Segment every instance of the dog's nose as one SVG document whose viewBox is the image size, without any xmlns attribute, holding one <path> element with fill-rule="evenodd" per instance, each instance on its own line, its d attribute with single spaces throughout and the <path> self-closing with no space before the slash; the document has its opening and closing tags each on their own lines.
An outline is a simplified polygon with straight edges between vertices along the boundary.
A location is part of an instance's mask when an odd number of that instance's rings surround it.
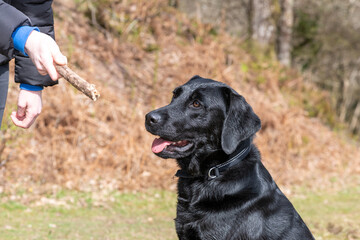
<svg viewBox="0 0 360 240">
<path fill-rule="evenodd" d="M 153 125 L 159 123 L 161 119 L 161 115 L 159 113 L 153 112 L 151 112 L 147 114 L 146 117 L 146 123 L 150 125 Z"/>
</svg>

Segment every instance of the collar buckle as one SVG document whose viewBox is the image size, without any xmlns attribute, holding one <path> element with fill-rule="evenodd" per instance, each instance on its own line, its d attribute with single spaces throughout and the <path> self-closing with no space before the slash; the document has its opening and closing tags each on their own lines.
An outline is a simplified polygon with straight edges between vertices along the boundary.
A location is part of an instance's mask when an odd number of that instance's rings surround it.
<svg viewBox="0 0 360 240">
<path fill-rule="evenodd" d="M 229 160 L 223 163 L 210 168 L 207 173 L 207 177 L 208 181 L 216 178 L 220 176 L 222 172 L 226 172 L 225 171 L 244 159 L 249 153 L 251 149 L 251 138 L 249 138 L 245 140 L 239 145 L 241 145 L 236 152 Z M 194 176 L 189 174 L 184 170 L 179 169 L 175 175 L 176 176 L 182 178 L 189 178 L 206 177 L 206 176 L 202 175 Z"/>
</svg>

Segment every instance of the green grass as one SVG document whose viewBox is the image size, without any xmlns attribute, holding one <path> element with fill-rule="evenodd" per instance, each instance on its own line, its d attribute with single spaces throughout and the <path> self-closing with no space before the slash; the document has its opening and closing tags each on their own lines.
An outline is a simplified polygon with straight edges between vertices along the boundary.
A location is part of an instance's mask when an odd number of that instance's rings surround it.
<svg viewBox="0 0 360 240">
<path fill-rule="evenodd" d="M 55 204 L 64 204 L 58 206 L 51 204 L 40 204 L 43 206 L 36 206 L 36 203 L 29 204 L 29 207 L 14 201 L 6 201 L 0 204 L 0 240 L 21 239 L 21 240 L 32 239 L 104 239 L 138 239 L 151 240 L 160 239 L 165 240 L 176 239 L 174 225 L 176 197 L 174 193 L 161 191 L 149 191 L 145 193 L 120 194 L 119 192 L 112 193 L 101 200 L 89 193 L 67 192 L 66 191 L 46 199 L 53 199 Z"/>
<path fill-rule="evenodd" d="M 360 187 L 355 187 L 335 192 L 309 192 L 305 190 L 299 190 L 300 194 L 296 194 L 290 198 L 293 204 L 318 240 L 324 239 L 329 240 L 351 240 L 360 239 Z"/>
<path fill-rule="evenodd" d="M 24 201 L 25 192 L 20 194 L 21 201 L 9 200 L 11 196 L 0 195 L 0 240 L 20 239 L 22 240 L 33 239 L 89 239 L 114 240 L 118 239 L 165 240 L 173 240 L 177 239 L 174 226 L 176 196 L 173 192 L 158 190 L 150 190 L 142 193 L 123 193 L 115 192 L 108 194 L 96 194 L 71 191 L 61 191 L 45 197 L 47 201 Z M 310 192 L 303 189 L 295 190 L 290 199 L 317 239 L 341 240 L 360 239 L 360 186 L 337 192 Z"/>
</svg>

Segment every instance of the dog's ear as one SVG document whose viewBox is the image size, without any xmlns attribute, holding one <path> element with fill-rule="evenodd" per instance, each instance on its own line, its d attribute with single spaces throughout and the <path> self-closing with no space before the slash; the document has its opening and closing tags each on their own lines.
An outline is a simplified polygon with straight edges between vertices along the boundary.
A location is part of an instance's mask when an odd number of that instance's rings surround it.
<svg viewBox="0 0 360 240">
<path fill-rule="evenodd" d="M 198 75 L 194 75 L 189 81 L 193 80 L 197 78 L 202 78 Z"/>
<path fill-rule="evenodd" d="M 194 75 L 188 82 L 190 82 L 199 78 L 202 78 L 198 75 Z"/>
<path fill-rule="evenodd" d="M 245 98 L 240 95 L 231 88 L 224 88 L 224 93 L 225 97 L 227 106 L 227 113 L 226 117 L 224 121 L 221 139 L 222 148 L 225 153 L 229 154 L 233 153 L 240 142 L 250 137 L 260 130 L 261 126 L 261 122 L 258 116 L 254 112 L 251 106 L 246 102 Z"/>
</svg>

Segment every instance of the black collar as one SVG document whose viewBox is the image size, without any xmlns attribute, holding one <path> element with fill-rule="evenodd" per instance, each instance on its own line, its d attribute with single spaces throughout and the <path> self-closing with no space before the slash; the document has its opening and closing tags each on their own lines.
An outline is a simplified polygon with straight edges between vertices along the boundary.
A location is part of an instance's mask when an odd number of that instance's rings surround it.
<svg viewBox="0 0 360 240">
<path fill-rule="evenodd" d="M 235 165 L 246 157 L 250 151 L 251 147 L 251 139 L 249 138 L 240 143 L 238 148 L 237 149 L 234 153 L 230 155 L 230 159 L 227 161 L 210 168 L 207 172 L 207 176 L 208 180 L 210 180 L 218 177 L 224 172 L 231 167 Z M 196 176 L 191 175 L 184 170 L 179 169 L 175 175 L 175 176 L 181 178 L 192 178 L 201 177 L 204 175 Z"/>
</svg>

